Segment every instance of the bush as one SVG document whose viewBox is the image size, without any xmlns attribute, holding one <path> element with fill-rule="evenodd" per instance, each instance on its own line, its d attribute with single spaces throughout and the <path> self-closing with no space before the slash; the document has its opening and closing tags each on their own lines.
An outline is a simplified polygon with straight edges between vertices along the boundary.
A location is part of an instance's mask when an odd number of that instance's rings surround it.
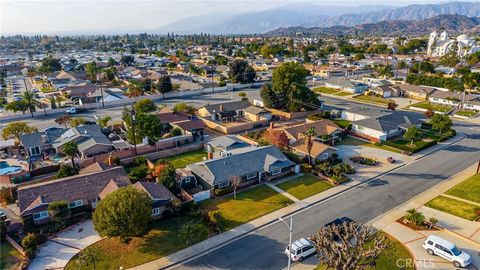
<svg viewBox="0 0 480 270">
<path fill-rule="evenodd" d="M 404 222 L 413 224 L 417 226 L 423 226 L 425 223 L 425 215 L 424 217 L 423 213 L 419 212 L 414 208 L 412 208 L 407 211 L 404 218 Z"/>
<path fill-rule="evenodd" d="M 65 165 L 61 166 L 57 173 L 56 173 L 54 178 L 57 179 L 58 179 L 75 175 L 76 173 L 75 169 L 72 166 L 68 165 Z"/>
<path fill-rule="evenodd" d="M 229 186 L 230 187 L 222 188 L 218 188 L 214 190 L 215 197 L 216 196 L 220 196 L 233 192 L 233 187 Z"/>
<path fill-rule="evenodd" d="M 370 158 L 366 158 L 361 156 L 354 156 L 356 157 L 351 157 L 350 160 L 356 163 L 369 166 L 374 166 L 378 165 L 378 161 L 375 160 Z"/>
<path fill-rule="evenodd" d="M 173 137 L 182 135 L 182 130 L 180 128 L 176 127 L 177 128 L 173 128 L 171 131 L 171 134 Z"/>
<path fill-rule="evenodd" d="M 181 226 L 178 232 L 179 237 L 188 245 L 192 243 L 196 243 L 202 240 L 203 235 L 206 235 L 208 232 L 206 227 L 201 224 L 202 223 L 196 222 L 191 221 L 186 223 Z"/>
<path fill-rule="evenodd" d="M 286 156 L 287 156 L 287 158 L 294 162 L 298 164 L 302 162 L 302 159 L 296 154 L 290 151 L 286 150 L 281 152 Z"/>
<path fill-rule="evenodd" d="M 133 164 L 136 166 L 146 165 L 147 159 L 145 158 L 147 157 L 139 156 L 135 158 L 134 157 Z"/>
<path fill-rule="evenodd" d="M 135 166 L 137 167 L 132 168 L 128 174 L 129 177 L 132 182 L 133 183 L 137 182 L 146 178 L 147 174 L 148 176 L 149 169 L 146 164 L 142 164 L 144 165 Z"/>
<path fill-rule="evenodd" d="M 32 258 L 34 258 L 37 251 L 38 250 L 39 240 L 37 235 L 32 233 L 28 233 L 22 240 L 21 243 L 27 257 L 31 259 Z"/>
<path fill-rule="evenodd" d="M 4 187 L 3 186 L 0 190 L 0 203 L 5 204 L 10 204 L 15 202 L 14 198 L 12 196 L 10 188 Z"/>
<path fill-rule="evenodd" d="M 301 166 L 301 171 L 305 173 L 309 173 L 311 172 L 313 168 L 312 165 L 311 165 L 307 163 L 302 163 Z"/>
</svg>

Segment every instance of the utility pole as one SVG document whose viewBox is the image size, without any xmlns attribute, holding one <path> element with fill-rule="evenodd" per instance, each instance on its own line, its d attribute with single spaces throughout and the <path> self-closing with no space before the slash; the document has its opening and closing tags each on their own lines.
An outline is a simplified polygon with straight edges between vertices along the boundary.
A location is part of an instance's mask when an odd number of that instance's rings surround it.
<svg viewBox="0 0 480 270">
<path fill-rule="evenodd" d="M 98 77 L 98 75 L 97 75 L 97 79 L 99 83 L 101 92 L 102 104 L 102 108 L 104 108 L 104 98 L 103 89 L 102 85 L 101 78 Z"/>
<path fill-rule="evenodd" d="M 480 159 L 478 162 L 477 169 L 476 173 L 479 174 L 480 170 Z"/>
<path fill-rule="evenodd" d="M 293 225 L 293 217 L 290 217 L 290 224 L 287 223 L 284 219 L 280 217 L 279 220 L 285 223 L 287 226 L 289 230 L 289 244 L 288 248 L 289 252 L 288 257 L 288 261 L 287 270 L 291 270 L 291 251 L 292 243 Z"/>
</svg>

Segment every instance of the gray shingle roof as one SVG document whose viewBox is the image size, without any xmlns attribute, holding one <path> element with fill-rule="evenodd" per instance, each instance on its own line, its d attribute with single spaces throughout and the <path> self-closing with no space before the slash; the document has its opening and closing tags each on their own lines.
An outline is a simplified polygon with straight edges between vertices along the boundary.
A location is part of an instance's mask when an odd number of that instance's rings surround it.
<svg viewBox="0 0 480 270">
<path fill-rule="evenodd" d="M 60 137 L 63 133 L 67 131 L 69 129 L 60 128 L 59 129 L 55 129 L 49 130 L 46 132 L 36 132 L 31 134 L 27 134 L 23 135 L 20 137 L 21 143 L 24 147 L 28 149 L 30 147 L 43 145 L 47 145 L 51 144 Z M 43 142 L 42 135 L 43 135 L 47 136 L 48 140 L 47 142 Z"/>
<path fill-rule="evenodd" d="M 391 130 L 395 129 L 399 127 L 407 128 L 412 125 L 416 125 L 422 123 L 422 118 L 413 116 L 408 116 L 394 113 L 375 118 L 368 118 L 353 122 L 354 124 L 365 127 L 375 130 L 383 132 L 387 132 Z"/>
<path fill-rule="evenodd" d="M 230 180 L 234 176 L 243 176 L 255 172 L 264 172 L 272 170 L 274 168 L 282 168 L 293 165 L 295 164 L 286 157 L 280 150 L 273 146 L 267 146 L 263 147 L 252 147 L 242 152 L 236 153 L 231 156 L 204 161 L 191 164 L 187 166 L 189 168 L 196 174 L 212 185 Z"/>
<path fill-rule="evenodd" d="M 208 142 L 208 144 L 215 148 L 227 149 L 231 148 L 238 147 L 248 146 L 248 144 L 235 136 L 236 135 L 224 135 L 226 136 L 221 136 L 214 139 Z"/>
<path fill-rule="evenodd" d="M 65 200 L 70 202 L 78 199 L 87 200 L 97 198 L 100 193 L 107 184 L 113 179 L 119 186 L 125 186 L 130 184 L 130 181 L 122 166 L 104 170 L 104 171 L 81 175 L 77 175 L 60 179 L 19 187 L 17 192 L 18 196 L 18 204 L 21 212 L 24 212 L 27 208 L 31 209 L 36 206 L 31 204 L 37 201 L 39 205 L 41 203 L 49 203 L 57 201 Z"/>
<path fill-rule="evenodd" d="M 77 127 L 69 129 L 56 139 L 53 143 L 53 147 L 57 148 L 58 147 L 63 145 L 68 142 L 75 140 L 77 142 L 79 150 L 80 151 L 87 149 L 96 144 L 113 145 L 111 141 L 102 133 L 99 125 L 82 125 Z"/>
<path fill-rule="evenodd" d="M 223 110 L 226 111 L 235 111 L 245 109 L 252 105 L 251 104 L 248 100 L 240 100 L 242 101 L 237 101 L 224 103 L 209 105 L 204 106 L 205 109 L 211 114 L 212 114 L 214 110 L 216 112 L 220 112 L 220 106 L 223 106 Z"/>
</svg>

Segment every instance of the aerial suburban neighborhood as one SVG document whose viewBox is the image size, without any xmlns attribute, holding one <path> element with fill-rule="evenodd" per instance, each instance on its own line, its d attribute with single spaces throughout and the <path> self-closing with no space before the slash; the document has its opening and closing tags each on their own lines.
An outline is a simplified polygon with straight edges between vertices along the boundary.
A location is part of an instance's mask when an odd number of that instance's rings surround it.
<svg viewBox="0 0 480 270">
<path fill-rule="evenodd" d="M 376 0 L 302 3 L 291 0 L 236 3 L 232 1 L 97 1 L 93 10 L 90 1 L 43 1 L 0 2 L 0 23 L 0 269 L 296 269 L 373 270 L 480 269 L 480 19 L 480 2 L 399 1 L 379 4 Z"/>
</svg>

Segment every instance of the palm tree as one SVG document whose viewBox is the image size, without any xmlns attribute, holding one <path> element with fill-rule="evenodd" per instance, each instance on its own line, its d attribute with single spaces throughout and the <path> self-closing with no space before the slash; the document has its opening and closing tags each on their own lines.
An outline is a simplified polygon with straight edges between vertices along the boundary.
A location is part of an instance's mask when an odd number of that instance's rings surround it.
<svg viewBox="0 0 480 270">
<path fill-rule="evenodd" d="M 75 164 L 74 159 L 78 152 L 78 146 L 76 142 L 75 141 L 71 141 L 66 143 L 65 143 L 63 147 L 63 153 L 67 156 L 71 158 L 72 167 L 73 167 L 76 172 L 76 168 Z"/>
<path fill-rule="evenodd" d="M 26 104 L 27 104 L 27 108 L 30 112 L 32 117 L 33 117 L 33 112 L 35 112 L 35 108 L 37 107 L 41 107 L 42 106 L 41 102 L 40 102 L 35 98 L 35 94 L 34 93 L 27 90 L 28 91 L 23 92 L 22 97 Z"/>
<path fill-rule="evenodd" d="M 305 139 L 304 143 L 305 142 L 307 148 L 308 156 L 308 162 L 311 166 L 312 165 L 311 158 L 311 151 L 313 144 L 314 139 L 317 135 L 316 131 L 314 127 L 309 127 L 305 133 L 303 133 Z"/>
</svg>

